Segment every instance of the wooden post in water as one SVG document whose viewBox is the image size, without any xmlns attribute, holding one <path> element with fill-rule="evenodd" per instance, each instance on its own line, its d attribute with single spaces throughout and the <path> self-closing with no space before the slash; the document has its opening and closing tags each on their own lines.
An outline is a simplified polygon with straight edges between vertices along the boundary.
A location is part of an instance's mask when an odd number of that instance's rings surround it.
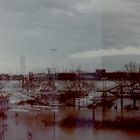
<svg viewBox="0 0 140 140">
<path fill-rule="evenodd" d="M 132 93 L 133 95 L 133 109 L 136 109 L 136 97 L 134 89 L 132 92 L 134 93 Z"/>
<path fill-rule="evenodd" d="M 95 121 L 95 107 L 93 105 L 93 115 L 92 113 L 93 117 L 93 121 Z"/>
<path fill-rule="evenodd" d="M 103 96 L 103 102 L 102 107 L 103 105 L 103 111 L 107 110 L 106 109 L 106 102 L 107 104 L 106 99 L 107 94 L 106 91 L 106 78 L 102 78 L 103 82 L 103 93 L 102 98 Z"/>
<path fill-rule="evenodd" d="M 121 99 L 121 113 L 123 110 L 123 89 L 122 85 L 120 85 L 120 89 Z"/>
</svg>

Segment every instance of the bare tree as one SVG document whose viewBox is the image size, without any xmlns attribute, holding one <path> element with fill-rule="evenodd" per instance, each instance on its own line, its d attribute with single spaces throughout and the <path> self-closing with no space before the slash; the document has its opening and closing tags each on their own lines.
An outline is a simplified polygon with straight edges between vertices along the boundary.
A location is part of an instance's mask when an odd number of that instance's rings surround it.
<svg viewBox="0 0 140 140">
<path fill-rule="evenodd" d="M 88 95 L 94 88 L 94 81 L 92 80 L 86 80 L 84 77 L 80 76 L 80 72 L 78 71 L 76 71 L 76 77 L 74 79 L 70 80 L 64 80 L 62 81 L 63 89 L 64 93 L 60 95 L 60 98 L 59 99 L 64 102 L 66 103 L 67 101 L 72 100 L 74 105 L 75 101 L 75 98 L 79 98 L 83 97 L 88 96 Z"/>
<path fill-rule="evenodd" d="M 138 77 L 139 69 L 140 69 L 138 64 L 135 63 L 137 62 L 130 62 L 127 64 L 125 64 L 126 74 L 126 78 L 123 79 L 123 83 L 124 81 L 125 86 L 130 94 L 132 95 L 133 101 L 133 108 L 136 108 L 136 96 L 135 89 L 138 88 L 139 84 L 139 75 Z"/>
<path fill-rule="evenodd" d="M 127 64 L 125 64 L 125 68 L 127 73 L 130 74 L 130 73 L 134 73 L 138 72 L 139 68 L 138 70 L 138 64 L 137 66 L 136 62 L 130 62 Z"/>
</svg>

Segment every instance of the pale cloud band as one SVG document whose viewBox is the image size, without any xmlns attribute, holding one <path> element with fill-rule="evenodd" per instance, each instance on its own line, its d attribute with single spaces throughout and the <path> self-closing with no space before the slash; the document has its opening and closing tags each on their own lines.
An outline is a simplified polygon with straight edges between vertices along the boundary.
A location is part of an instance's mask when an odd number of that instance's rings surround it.
<svg viewBox="0 0 140 140">
<path fill-rule="evenodd" d="M 70 55 L 70 58 L 92 58 L 96 57 L 109 56 L 125 55 L 139 55 L 140 53 L 140 47 L 135 48 L 133 47 L 123 47 L 125 48 L 118 49 L 114 48 L 110 49 L 100 49 L 96 50 L 88 51 L 77 53 Z"/>
</svg>

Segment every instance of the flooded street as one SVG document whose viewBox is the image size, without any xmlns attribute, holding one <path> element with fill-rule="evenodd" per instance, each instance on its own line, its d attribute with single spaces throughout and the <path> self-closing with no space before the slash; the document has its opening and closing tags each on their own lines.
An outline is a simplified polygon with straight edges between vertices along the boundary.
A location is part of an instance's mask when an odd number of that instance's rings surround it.
<svg viewBox="0 0 140 140">
<path fill-rule="evenodd" d="M 140 136 L 140 130 L 130 129 L 132 130 L 126 129 L 117 128 L 107 127 L 100 127 L 100 121 L 106 120 L 110 120 L 114 122 L 115 118 L 123 116 L 126 118 L 139 118 L 140 110 L 125 111 L 121 112 L 120 107 L 120 98 L 113 103 L 118 105 L 118 110 L 115 110 L 113 106 L 111 109 L 107 109 L 103 111 L 103 107 L 97 107 L 94 111 L 94 116 L 92 109 L 85 108 L 71 107 L 61 107 L 54 111 L 52 107 L 46 107 L 26 105 L 21 105 L 17 106 L 15 103 L 20 100 L 26 99 L 27 97 L 19 91 L 17 92 L 14 87 L 10 96 L 10 108 L 6 114 L 8 118 L 1 119 L 0 130 L 0 140 L 110 140 L 108 139 L 115 140 L 139 140 Z M 128 99 L 124 99 L 124 106 L 128 103 L 132 103 L 132 100 Z M 137 100 L 137 105 L 140 106 L 140 100 Z M 14 85 L 8 84 L 8 86 L 12 86 Z M 11 87 L 9 88 L 11 92 Z M 30 133 L 30 138 L 28 137 Z"/>
<path fill-rule="evenodd" d="M 139 140 L 140 136 L 140 131 L 132 131 L 116 129 L 98 129 L 94 127 L 94 122 L 92 116 L 92 110 L 77 110 L 70 108 L 71 109 L 66 108 L 68 109 L 60 109 L 58 113 L 57 111 L 55 114 L 55 120 L 54 119 L 54 112 L 49 111 L 41 113 L 37 111 L 23 112 L 20 111 L 16 117 L 16 113 L 18 111 L 9 111 L 7 114 L 8 118 L 4 120 L 4 124 L 7 124 L 7 127 L 4 133 L 5 140 L 28 140 L 28 138 L 27 131 L 31 132 L 32 136 L 32 140 L 66 140 L 64 139 L 71 140 L 87 140 L 85 139 L 92 140 L 109 140 L 107 139 L 116 140 L 133 140 L 131 139 Z M 68 116 L 76 116 L 77 120 L 76 124 L 73 126 L 62 126 L 60 125 L 62 120 Z M 96 114 L 97 120 L 100 119 L 99 117 L 102 113 L 97 111 Z M 47 124 L 42 120 L 47 120 Z M 84 121 L 78 121 L 78 119 L 81 120 L 86 120 Z M 115 112 L 110 115 L 115 115 Z M 140 112 L 136 112 L 139 114 Z M 55 121 L 54 125 L 53 121 Z"/>
</svg>

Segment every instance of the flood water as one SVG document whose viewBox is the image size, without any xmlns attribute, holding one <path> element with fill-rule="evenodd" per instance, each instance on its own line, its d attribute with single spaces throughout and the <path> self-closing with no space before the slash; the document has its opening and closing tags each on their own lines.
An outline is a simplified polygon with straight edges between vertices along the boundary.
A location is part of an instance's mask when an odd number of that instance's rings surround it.
<svg viewBox="0 0 140 140">
<path fill-rule="evenodd" d="M 35 109 L 34 107 L 28 106 L 10 106 L 10 108 L 8 112 L 7 113 L 7 118 L 3 120 L 4 119 L 1 119 L 0 123 L 0 140 L 29 140 L 28 134 L 30 134 L 27 132 L 30 132 L 32 136 L 30 140 L 139 140 L 140 138 L 140 131 L 138 130 L 132 130 L 116 129 L 102 128 L 104 129 L 96 128 L 95 129 L 94 124 L 95 120 L 112 119 L 112 121 L 115 117 L 123 115 L 128 118 L 133 117 L 139 117 L 140 113 L 140 110 L 126 112 L 128 111 L 121 112 L 118 107 L 118 111 L 117 111 L 113 108 L 102 111 L 102 108 L 96 108 L 94 114 L 95 119 L 94 117 L 93 119 L 93 111 L 92 109 L 82 108 L 81 109 L 69 107 L 65 108 L 59 108 L 57 112 L 55 112 L 50 108 L 45 108 L 41 110 Z M 76 122 L 72 125 L 71 126 L 71 121 L 67 120 L 65 123 L 69 125 L 63 126 L 61 125 L 63 120 L 68 117 L 72 116 L 76 118 Z M 128 99 L 124 101 L 124 104 L 132 101 Z M 16 98 L 15 94 L 11 98 L 11 100 Z M 19 93 L 17 93 L 17 97 L 21 97 Z M 137 104 L 140 105 L 140 101 L 137 101 Z M 116 101 L 119 105 L 120 100 Z"/>
<path fill-rule="evenodd" d="M 8 118 L 4 120 L 3 124 L 7 124 L 7 126 L 5 130 L 4 129 L 4 134 L 5 140 L 28 140 L 28 136 L 27 133 L 28 131 L 32 133 L 32 140 L 110 140 L 108 139 L 115 140 L 139 140 L 140 136 L 140 131 L 115 129 L 100 129 L 94 128 L 94 123 L 93 119 L 92 110 L 82 109 L 80 110 L 72 108 L 62 108 L 57 112 L 55 112 L 55 119 L 54 117 L 54 113 L 50 110 L 42 112 L 38 111 L 32 111 L 26 112 L 28 111 L 23 110 L 19 112 L 16 110 L 10 110 L 7 114 Z M 62 126 L 60 125 L 62 120 L 68 116 L 74 116 L 79 119 L 86 120 L 85 122 L 78 122 L 77 120 L 77 124 L 73 126 Z M 110 118 L 116 116 L 116 112 L 108 111 L 104 114 L 98 110 L 95 113 L 95 119 L 98 120 L 105 118 L 110 116 Z M 140 113 L 138 110 L 136 113 L 138 116 Z M 47 124 L 43 122 L 43 120 L 47 120 Z M 17 113 L 15 112 L 18 112 L 18 115 L 14 115 Z M 55 123 L 52 122 L 55 121 Z M 118 114 L 120 113 L 119 111 Z"/>
</svg>

